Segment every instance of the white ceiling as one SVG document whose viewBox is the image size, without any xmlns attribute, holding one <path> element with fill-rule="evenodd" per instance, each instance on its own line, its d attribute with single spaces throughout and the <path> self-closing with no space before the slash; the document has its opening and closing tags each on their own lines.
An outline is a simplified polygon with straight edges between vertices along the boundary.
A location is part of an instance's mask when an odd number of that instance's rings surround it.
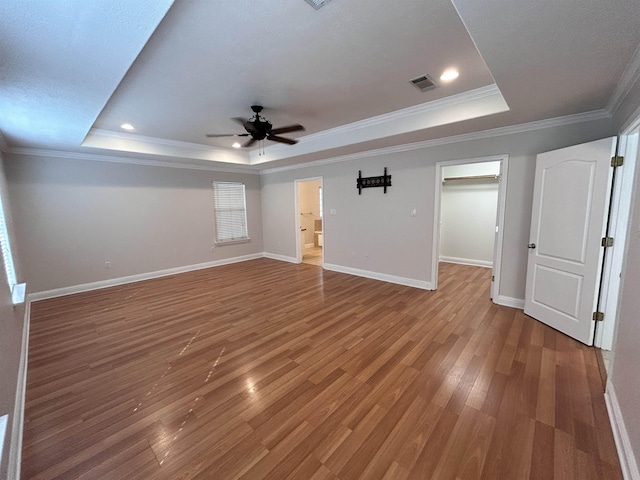
<svg viewBox="0 0 640 480">
<path fill-rule="evenodd" d="M 230 163 L 247 168 L 260 169 L 550 118 L 615 108 L 620 81 L 628 65 L 639 55 L 640 15 L 637 0 L 539 0 L 533 3 L 519 0 L 405 0 L 391 3 L 386 0 L 333 0 L 317 11 L 301 0 L 280 0 L 277 4 L 252 0 L 151 0 L 125 1 L 75 0 L 62 3 L 45 0 L 4 0 L 0 6 L 0 129 L 6 141 L 5 150 L 42 149 L 218 165 Z M 289 135 L 301 139 L 295 146 L 266 143 L 264 152 L 231 149 L 234 138 L 205 138 L 206 133 L 239 133 L 243 130 L 231 118 L 251 116 L 250 104 L 264 104 L 264 115 L 276 126 L 303 123 L 307 131 Z M 460 78 L 429 92 L 419 92 L 408 80 L 428 72 L 435 79 L 449 66 L 460 70 Z M 131 134 L 119 128 L 126 121 L 136 126 Z"/>
</svg>

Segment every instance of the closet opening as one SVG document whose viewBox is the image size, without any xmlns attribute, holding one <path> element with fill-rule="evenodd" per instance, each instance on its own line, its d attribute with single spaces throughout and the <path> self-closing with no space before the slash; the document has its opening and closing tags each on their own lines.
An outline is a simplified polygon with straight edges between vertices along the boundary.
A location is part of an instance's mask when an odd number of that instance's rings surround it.
<svg viewBox="0 0 640 480">
<path fill-rule="evenodd" d="M 440 262 L 468 265 L 491 269 L 491 282 L 490 295 L 494 302 L 498 299 L 499 289 L 504 217 L 504 201 L 506 190 L 507 155 L 438 162 L 436 166 L 435 210 L 434 221 L 434 236 L 432 260 L 432 289 L 437 289 Z"/>
</svg>

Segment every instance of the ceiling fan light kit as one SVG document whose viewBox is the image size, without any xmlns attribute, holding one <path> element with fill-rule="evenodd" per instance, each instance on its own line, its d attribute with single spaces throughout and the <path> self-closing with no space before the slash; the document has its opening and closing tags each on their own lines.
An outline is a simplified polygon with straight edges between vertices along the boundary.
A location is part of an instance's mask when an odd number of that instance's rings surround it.
<svg viewBox="0 0 640 480">
<path fill-rule="evenodd" d="M 246 148 L 251 146 L 256 142 L 266 140 L 292 145 L 298 143 L 298 140 L 280 136 L 280 134 L 301 131 L 305 130 L 303 126 L 298 124 L 294 124 L 283 127 L 274 128 L 270 121 L 269 121 L 259 114 L 264 108 L 259 105 L 253 105 L 251 108 L 255 115 L 248 120 L 237 116 L 234 120 L 242 125 L 247 133 L 233 134 L 207 134 L 206 136 L 210 138 L 233 136 L 247 136 L 251 137 L 242 147 Z"/>
</svg>

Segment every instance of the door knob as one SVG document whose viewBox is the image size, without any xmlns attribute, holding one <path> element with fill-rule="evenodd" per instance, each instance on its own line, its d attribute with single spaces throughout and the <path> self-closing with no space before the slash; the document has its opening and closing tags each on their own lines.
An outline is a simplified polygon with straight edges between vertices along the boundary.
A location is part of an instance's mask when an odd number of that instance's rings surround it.
<svg viewBox="0 0 640 480">
<path fill-rule="evenodd" d="M 528 248 L 530 249 L 534 249 L 536 248 L 536 244 L 534 243 L 530 243 L 529 245 L 528 243 Z"/>
</svg>

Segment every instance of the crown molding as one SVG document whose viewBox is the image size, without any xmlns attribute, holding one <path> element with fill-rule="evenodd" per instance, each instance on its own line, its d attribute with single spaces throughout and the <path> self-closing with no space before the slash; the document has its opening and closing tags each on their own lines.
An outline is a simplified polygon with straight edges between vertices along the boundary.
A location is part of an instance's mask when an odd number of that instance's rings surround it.
<svg viewBox="0 0 640 480">
<path fill-rule="evenodd" d="M 353 137 L 359 132 L 377 127 L 382 127 L 391 125 L 395 126 L 402 121 L 427 117 L 474 102 L 489 101 L 499 98 L 506 107 L 498 110 L 503 111 L 508 108 L 497 85 L 492 84 L 487 86 L 436 100 L 387 113 L 298 138 L 299 144 L 304 145 L 333 139 L 340 136 Z M 263 149 L 264 154 L 259 157 L 255 150 L 249 153 L 250 157 L 250 164 L 255 165 L 266 162 L 259 162 L 260 157 L 268 157 L 272 155 L 279 159 L 282 151 L 291 152 L 291 146 L 279 145 L 274 145 Z M 389 133 L 393 135 L 415 130 L 415 128 L 402 131 L 396 131 Z M 492 110 L 470 118 L 498 112 Z M 435 125 L 431 125 L 427 127 L 419 125 L 416 129 L 429 128 Z"/>
<path fill-rule="evenodd" d="M 108 151 L 124 152 L 145 155 L 145 154 L 163 157 L 171 157 L 190 160 L 220 162 L 233 165 L 244 165 L 249 166 L 250 159 L 248 153 L 231 149 L 222 149 L 206 145 L 132 134 L 99 129 L 91 129 L 82 142 L 83 147 L 96 148 Z"/>
<path fill-rule="evenodd" d="M 640 106 L 637 107 L 633 113 L 632 113 L 621 127 L 620 130 L 623 134 L 627 134 L 636 129 L 640 128 Z"/>
<path fill-rule="evenodd" d="M 634 53 L 631 61 L 623 73 L 607 104 L 606 109 L 613 116 L 617 111 L 632 88 L 640 79 L 640 44 Z"/>
<path fill-rule="evenodd" d="M 396 121 L 409 116 L 418 115 L 467 102 L 492 96 L 500 93 L 497 85 L 493 84 L 484 87 L 443 98 L 433 101 L 409 107 L 395 111 L 361 120 L 313 134 L 302 137 L 298 140 L 307 141 L 321 139 L 343 133 L 351 133 L 356 130 Z M 264 149 L 266 153 L 276 150 L 287 149 L 285 145 L 275 145 Z"/>
<path fill-rule="evenodd" d="M 323 165 L 348 161 L 375 156 L 398 153 L 432 147 L 501 136 L 510 135 L 543 129 L 612 118 L 611 114 L 606 110 L 596 110 L 594 111 L 547 119 L 521 124 L 497 128 L 447 137 L 365 151 L 352 154 L 324 159 L 306 163 L 260 170 L 261 175 L 313 167 Z"/>
<path fill-rule="evenodd" d="M 230 150 L 201 144 L 160 138 L 121 132 L 116 132 L 108 130 L 92 128 L 87 135 L 96 135 L 102 137 L 112 138 L 120 140 L 141 142 L 160 146 L 164 146 L 194 150 L 205 152 L 222 153 L 229 153 Z M 239 156 L 249 156 L 245 152 L 233 150 Z"/>
<path fill-rule="evenodd" d="M 212 171 L 226 173 L 240 173 L 258 175 L 260 172 L 253 167 L 239 165 L 234 167 L 232 166 L 203 165 L 188 163 L 180 163 L 151 159 L 123 157 L 90 153 L 73 152 L 30 148 L 15 147 L 8 150 L 8 153 L 18 155 L 28 155 L 78 160 L 98 161 L 102 162 L 171 168 L 191 170 Z"/>
<path fill-rule="evenodd" d="M 443 145 L 526 132 L 536 130 L 597 120 L 610 119 L 611 115 L 606 109 L 594 111 L 526 123 L 447 137 L 365 151 L 347 155 L 287 166 L 270 168 L 259 170 L 256 166 L 244 165 L 231 166 L 207 165 L 188 163 L 179 163 L 154 159 L 125 157 L 99 154 L 19 147 L 9 147 L 2 150 L 8 153 L 18 155 L 28 155 L 79 160 L 85 160 L 148 166 L 229 173 L 239 173 L 257 175 L 268 174 L 354 160 L 374 156 L 398 153 Z M 2 140 L 0 131 L 0 141 Z"/>
</svg>

